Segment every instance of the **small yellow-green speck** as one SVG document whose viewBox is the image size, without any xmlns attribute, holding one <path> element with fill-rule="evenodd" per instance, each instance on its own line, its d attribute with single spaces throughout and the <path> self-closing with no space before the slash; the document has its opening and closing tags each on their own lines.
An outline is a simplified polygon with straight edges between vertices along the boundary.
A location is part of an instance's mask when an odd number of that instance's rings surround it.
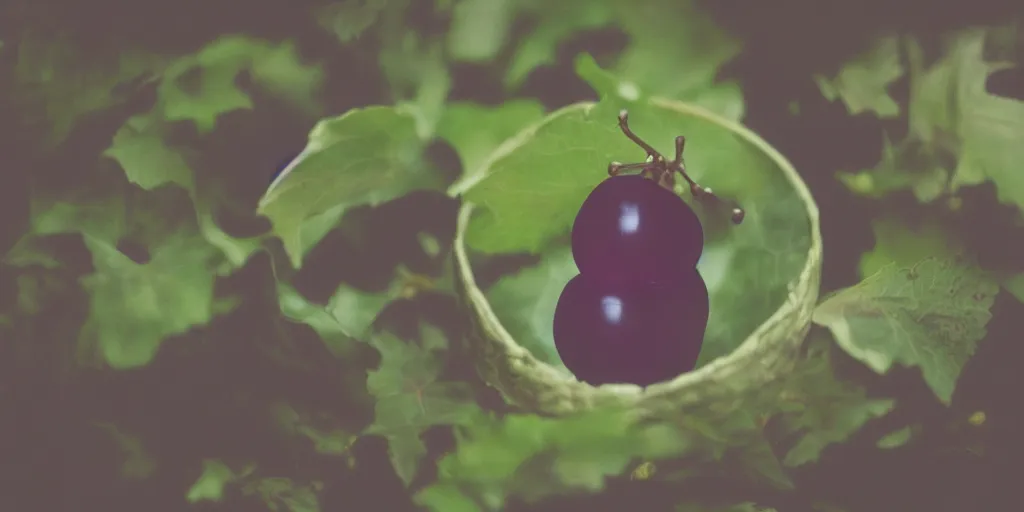
<svg viewBox="0 0 1024 512">
<path fill-rule="evenodd" d="M 873 190 L 874 186 L 874 181 L 872 175 L 865 173 L 859 173 L 851 177 L 850 183 L 851 188 L 855 189 L 856 192 L 867 193 Z"/>
<path fill-rule="evenodd" d="M 974 426 L 979 426 L 983 425 L 986 421 L 986 414 L 982 411 L 977 411 L 970 416 L 968 420 L 969 423 Z"/>
<path fill-rule="evenodd" d="M 644 480 L 648 479 L 655 473 L 656 469 L 655 465 L 650 462 L 644 462 L 638 466 L 632 471 L 631 475 L 631 479 L 636 480 Z"/>
</svg>

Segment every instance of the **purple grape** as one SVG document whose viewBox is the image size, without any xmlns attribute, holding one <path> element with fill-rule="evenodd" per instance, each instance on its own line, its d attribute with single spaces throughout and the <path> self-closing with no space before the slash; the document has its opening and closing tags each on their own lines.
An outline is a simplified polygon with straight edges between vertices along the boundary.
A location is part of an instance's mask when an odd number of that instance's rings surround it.
<svg viewBox="0 0 1024 512">
<path fill-rule="evenodd" d="M 573 257 L 581 274 L 593 280 L 623 283 L 670 283 L 693 271 L 703 250 L 703 230 L 698 218 L 689 206 L 677 195 L 653 181 L 640 175 L 621 175 L 608 178 L 595 188 L 581 206 L 572 228 L 571 241 Z"/>
<path fill-rule="evenodd" d="M 685 136 L 676 136 L 674 160 L 668 160 L 630 130 L 626 110 L 617 116 L 622 133 L 646 152 L 646 161 L 624 164 L 612 161 L 607 169 L 610 177 L 598 185 L 585 200 L 575 219 L 571 237 L 572 253 L 580 273 L 565 285 L 556 307 L 553 333 L 556 348 L 565 366 L 580 380 L 589 384 L 628 383 L 644 386 L 671 379 L 694 368 L 701 348 L 709 314 L 708 290 L 696 267 L 703 248 L 704 231 L 694 211 L 672 190 L 677 172 L 689 185 L 692 196 L 714 210 L 730 205 L 732 223 L 741 224 L 746 214 L 735 202 L 721 199 L 687 175 L 683 159 Z M 635 175 L 620 174 L 630 170 L 640 171 Z"/>
<path fill-rule="evenodd" d="M 584 275 L 578 275 L 568 282 L 561 294 L 555 310 L 553 335 L 556 348 L 563 363 L 580 380 L 594 386 L 609 383 L 629 383 L 644 386 L 671 379 L 693 369 L 701 349 L 709 312 L 708 291 L 698 271 L 692 267 L 678 282 L 664 284 L 646 283 L 629 284 L 590 279 Z"/>
</svg>

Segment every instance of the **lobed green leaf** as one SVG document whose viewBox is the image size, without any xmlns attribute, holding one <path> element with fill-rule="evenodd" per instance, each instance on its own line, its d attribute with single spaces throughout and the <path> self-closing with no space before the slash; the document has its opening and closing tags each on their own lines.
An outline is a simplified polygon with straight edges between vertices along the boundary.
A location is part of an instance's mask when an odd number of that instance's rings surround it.
<svg viewBox="0 0 1024 512">
<path fill-rule="evenodd" d="M 839 345 L 850 354 L 879 373 L 885 373 L 894 364 L 920 367 L 926 381 L 940 400 L 949 404 L 962 367 L 974 352 L 977 343 L 985 334 L 985 326 L 991 316 L 989 310 L 999 289 L 998 284 L 979 268 L 950 259 L 928 258 L 910 267 L 889 264 L 857 285 L 840 291 L 827 298 L 815 309 L 814 322 L 830 329 Z"/>
<path fill-rule="evenodd" d="M 306 148 L 278 177 L 260 200 L 258 211 L 272 222 L 274 234 L 281 239 L 294 267 L 300 267 L 303 255 L 310 245 L 304 227 L 307 221 L 325 212 L 334 211 L 339 215 L 345 209 L 366 204 L 374 205 L 388 201 L 415 189 L 434 185 L 434 177 L 424 172 L 418 160 L 421 143 L 416 130 L 416 120 L 408 110 L 394 107 L 370 107 L 350 111 L 336 118 L 322 120 L 311 131 Z"/>
</svg>

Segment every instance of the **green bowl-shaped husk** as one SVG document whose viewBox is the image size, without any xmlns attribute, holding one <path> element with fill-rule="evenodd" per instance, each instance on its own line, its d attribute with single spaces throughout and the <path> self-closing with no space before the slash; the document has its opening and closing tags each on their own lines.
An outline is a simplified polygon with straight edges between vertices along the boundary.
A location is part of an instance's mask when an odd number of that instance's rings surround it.
<svg viewBox="0 0 1024 512">
<path fill-rule="evenodd" d="M 609 405 L 628 406 L 642 415 L 684 414 L 697 408 L 719 408 L 728 403 L 738 404 L 745 401 L 745 394 L 753 395 L 767 384 L 792 369 L 811 322 L 812 311 L 818 299 L 822 252 L 818 209 L 805 183 L 787 159 L 754 133 L 740 124 L 693 105 L 662 99 L 650 99 L 651 106 L 698 118 L 724 128 L 762 153 L 773 162 L 802 204 L 809 229 L 809 248 L 803 268 L 789 281 L 788 294 L 769 317 L 741 342 L 735 350 L 677 378 L 642 389 L 632 385 L 606 385 L 595 387 L 579 381 L 541 360 L 516 342 L 499 320 L 483 291 L 478 286 L 468 257 L 465 236 L 474 206 L 464 201 L 458 216 L 454 252 L 455 278 L 461 306 L 469 323 L 465 341 L 473 355 L 478 372 L 485 382 L 497 389 L 510 404 L 540 414 L 561 415 Z M 527 128 L 497 149 L 490 159 L 492 163 L 516 148 L 516 141 L 531 137 L 555 113 L 539 123 Z M 594 103 L 571 105 L 565 109 L 591 109 Z"/>
</svg>

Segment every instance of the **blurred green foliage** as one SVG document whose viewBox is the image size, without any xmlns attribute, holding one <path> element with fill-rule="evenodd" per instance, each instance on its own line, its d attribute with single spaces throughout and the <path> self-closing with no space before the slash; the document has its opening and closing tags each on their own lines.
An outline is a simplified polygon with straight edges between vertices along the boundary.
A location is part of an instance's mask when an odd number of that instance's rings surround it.
<svg viewBox="0 0 1024 512">
<path fill-rule="evenodd" d="M 0 503 L 13 510 L 76 510 L 89 507 L 224 510 L 570 510 L 574 507 L 690 511 L 989 510 L 1009 459 L 992 448 L 1012 427 L 999 391 L 1015 388 L 1021 352 L 1013 346 L 1024 302 L 1024 100 L 991 88 L 1000 73 L 1019 72 L 1021 20 L 999 16 L 926 34 L 912 27 L 867 26 L 820 65 L 789 66 L 802 56 L 769 52 L 779 37 L 813 48 L 796 15 L 767 42 L 740 20 L 768 20 L 769 12 L 696 1 L 381 0 L 321 2 L 228 8 L 224 4 L 98 1 L 86 5 L 24 0 L 2 8 L 3 124 L 9 134 L 0 191 L 5 223 L 0 231 L 0 452 Z M 729 353 L 787 298 L 787 284 L 806 259 L 808 219 L 767 156 L 738 140 L 727 123 L 746 122 L 787 155 L 809 183 L 825 218 L 825 288 L 807 342 L 792 371 L 742 403 L 720 403 L 704 416 L 645 423 L 618 409 L 552 419 L 510 407 L 475 374 L 453 288 L 450 249 L 459 201 L 481 205 L 466 234 L 481 285 L 509 333 L 540 358 L 559 367 L 550 332 L 554 302 L 574 270 L 563 240 L 578 206 L 612 160 L 638 161 L 637 150 L 616 131 L 615 114 L 626 106 L 637 131 L 663 151 L 680 132 L 688 137 L 687 164 L 694 177 L 749 210 L 742 230 L 723 229 L 715 211 L 697 209 L 710 233 L 701 268 L 711 291 L 712 315 L 701 366 Z M 708 115 L 683 116 L 657 107 L 657 101 L 679 101 Z M 781 75 L 804 89 L 768 91 Z M 873 498 L 898 487 L 901 498 Z"/>
</svg>

